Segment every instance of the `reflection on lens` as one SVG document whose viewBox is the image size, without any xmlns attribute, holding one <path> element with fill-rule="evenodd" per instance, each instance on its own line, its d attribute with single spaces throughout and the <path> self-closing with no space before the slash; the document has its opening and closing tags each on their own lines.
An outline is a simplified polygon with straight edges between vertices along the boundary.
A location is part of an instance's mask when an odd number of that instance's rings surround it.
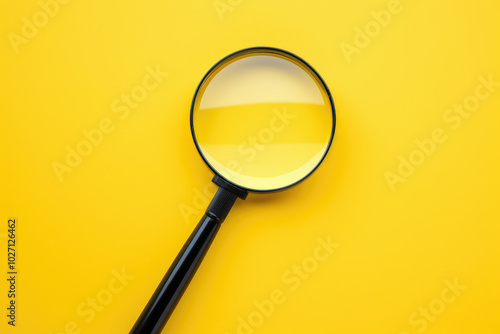
<svg viewBox="0 0 500 334">
<path fill-rule="evenodd" d="M 193 105 L 192 123 L 194 135 L 201 153 L 211 168 L 232 183 L 251 190 L 265 191 L 283 188 L 298 182 L 309 174 L 322 160 L 329 146 L 332 134 L 334 121 L 331 103 L 326 88 L 316 75 L 307 65 L 285 53 L 271 52 L 264 49 L 237 53 L 216 66 L 206 77 L 200 86 Z"/>
</svg>

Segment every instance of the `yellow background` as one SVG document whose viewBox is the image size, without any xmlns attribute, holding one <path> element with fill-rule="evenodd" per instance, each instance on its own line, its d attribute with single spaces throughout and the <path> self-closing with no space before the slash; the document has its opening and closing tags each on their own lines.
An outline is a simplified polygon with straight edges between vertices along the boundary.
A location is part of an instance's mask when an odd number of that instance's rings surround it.
<svg viewBox="0 0 500 334">
<path fill-rule="evenodd" d="M 500 333 L 499 196 L 500 86 L 455 131 L 442 118 L 447 109 L 474 94 L 479 75 L 500 81 L 500 7 L 497 1 L 401 1 L 403 10 L 348 62 L 340 47 L 343 42 L 353 44 L 357 27 L 363 29 L 373 18 L 369 12 L 387 9 L 387 1 L 296 1 L 234 0 L 221 19 L 211 1 L 70 1 L 16 53 L 8 39 L 9 31 L 20 35 L 24 16 L 30 20 L 41 8 L 37 1 L 3 1 L 0 6 L 1 93 L 0 120 L 1 318 L 1 333 L 70 333 L 64 327 L 74 321 L 80 333 L 127 333 L 200 216 L 210 175 L 194 147 L 189 129 L 189 108 L 195 88 L 206 71 L 223 56 L 242 48 L 261 45 L 279 47 L 298 54 L 312 64 L 330 86 L 337 110 L 337 129 L 332 149 L 321 167 L 307 180 L 292 189 L 274 194 L 252 194 L 235 205 L 194 279 L 166 327 L 165 333 L 237 333 L 238 317 L 246 318 L 257 309 L 252 302 L 268 299 L 273 289 L 283 290 L 286 300 L 252 332 L 259 333 L 418 333 L 421 328 L 408 322 L 413 313 L 439 299 L 448 279 L 468 287 L 426 327 L 424 333 Z M 8 217 L 17 217 L 18 243 L 18 292 L 17 327 L 6 325 L 6 232 Z M 103 118 L 111 119 L 115 129 L 71 172 L 59 182 L 51 166 L 54 161 L 64 163 L 67 145 L 73 148 L 85 138 L 81 130 L 95 129 Z M 443 128 L 448 138 L 392 192 L 383 173 L 397 171 L 399 154 L 407 158 L 417 147 L 413 140 L 429 138 L 434 128 Z M 312 255 L 320 237 L 341 245 L 294 292 L 281 276 Z M 123 120 L 110 106 L 122 94 L 129 94 L 155 66 L 170 74 Z M 79 304 L 102 293 L 120 270 L 134 277 L 90 322 L 76 312 Z M 186 207 L 198 212 L 186 217 Z"/>
</svg>

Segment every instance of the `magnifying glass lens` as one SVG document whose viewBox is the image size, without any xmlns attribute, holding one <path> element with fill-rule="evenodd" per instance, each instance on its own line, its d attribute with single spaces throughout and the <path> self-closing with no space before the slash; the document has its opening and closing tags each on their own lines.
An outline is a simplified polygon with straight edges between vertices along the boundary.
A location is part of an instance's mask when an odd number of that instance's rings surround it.
<svg viewBox="0 0 500 334">
<path fill-rule="evenodd" d="M 261 191 L 275 190 L 289 186 L 301 180 L 314 170 L 326 153 L 332 136 L 333 118 L 332 107 L 327 89 L 319 77 L 304 63 L 285 54 L 265 52 L 254 52 L 246 54 L 238 54 L 225 60 L 212 69 L 201 84 L 193 105 L 193 132 L 201 154 L 210 167 L 217 173 L 233 183 L 247 189 Z"/>
</svg>

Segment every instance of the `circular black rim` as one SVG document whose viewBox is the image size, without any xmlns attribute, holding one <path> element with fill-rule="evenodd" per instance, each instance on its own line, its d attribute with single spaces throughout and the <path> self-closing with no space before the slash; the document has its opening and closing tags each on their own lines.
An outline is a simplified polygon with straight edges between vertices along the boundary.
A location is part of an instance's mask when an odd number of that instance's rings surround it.
<svg viewBox="0 0 500 334">
<path fill-rule="evenodd" d="M 192 101 L 190 111 L 190 125 L 192 137 L 197 150 L 205 163 L 215 175 L 217 175 L 229 183 L 239 188 L 254 192 L 271 192 L 278 191 L 289 188 L 301 182 L 313 173 L 323 161 L 330 149 L 334 136 L 336 125 L 336 117 L 335 106 L 329 89 L 324 80 L 314 68 L 302 58 L 288 51 L 282 49 L 271 47 L 250 47 L 232 53 L 226 56 L 213 65 L 206 73 L 196 88 Z M 220 174 L 207 160 L 203 154 L 196 138 L 193 122 L 193 117 L 195 102 L 201 87 L 213 70 L 221 64 L 229 59 L 241 53 L 245 53 L 249 51 L 253 51 L 257 52 L 262 51 L 268 53 L 284 54 L 299 61 L 314 73 L 324 87 L 329 99 L 332 109 L 332 129 L 330 138 L 326 149 L 321 159 L 312 170 L 299 180 L 284 187 L 264 190 L 260 189 L 253 189 L 239 185 L 229 180 Z"/>
</svg>

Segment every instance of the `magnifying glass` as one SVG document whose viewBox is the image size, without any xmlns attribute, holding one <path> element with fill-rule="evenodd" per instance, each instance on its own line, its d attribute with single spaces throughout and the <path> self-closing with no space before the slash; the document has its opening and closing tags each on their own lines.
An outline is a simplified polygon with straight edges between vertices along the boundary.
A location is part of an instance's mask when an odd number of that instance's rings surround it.
<svg viewBox="0 0 500 334">
<path fill-rule="evenodd" d="M 336 122 L 334 104 L 330 93 L 324 81 L 314 69 L 302 59 L 292 53 L 279 49 L 267 47 L 256 47 L 242 50 L 227 56 L 214 65 L 203 78 L 196 90 L 191 107 L 191 131 L 197 150 L 214 175 L 213 181 L 219 188 L 201 220 L 181 250 L 136 322 L 130 333 L 137 334 L 160 333 L 201 262 L 221 225 L 237 198 L 246 199 L 248 192 L 271 192 L 291 187 L 309 176 L 324 159 L 332 143 Z"/>
</svg>

